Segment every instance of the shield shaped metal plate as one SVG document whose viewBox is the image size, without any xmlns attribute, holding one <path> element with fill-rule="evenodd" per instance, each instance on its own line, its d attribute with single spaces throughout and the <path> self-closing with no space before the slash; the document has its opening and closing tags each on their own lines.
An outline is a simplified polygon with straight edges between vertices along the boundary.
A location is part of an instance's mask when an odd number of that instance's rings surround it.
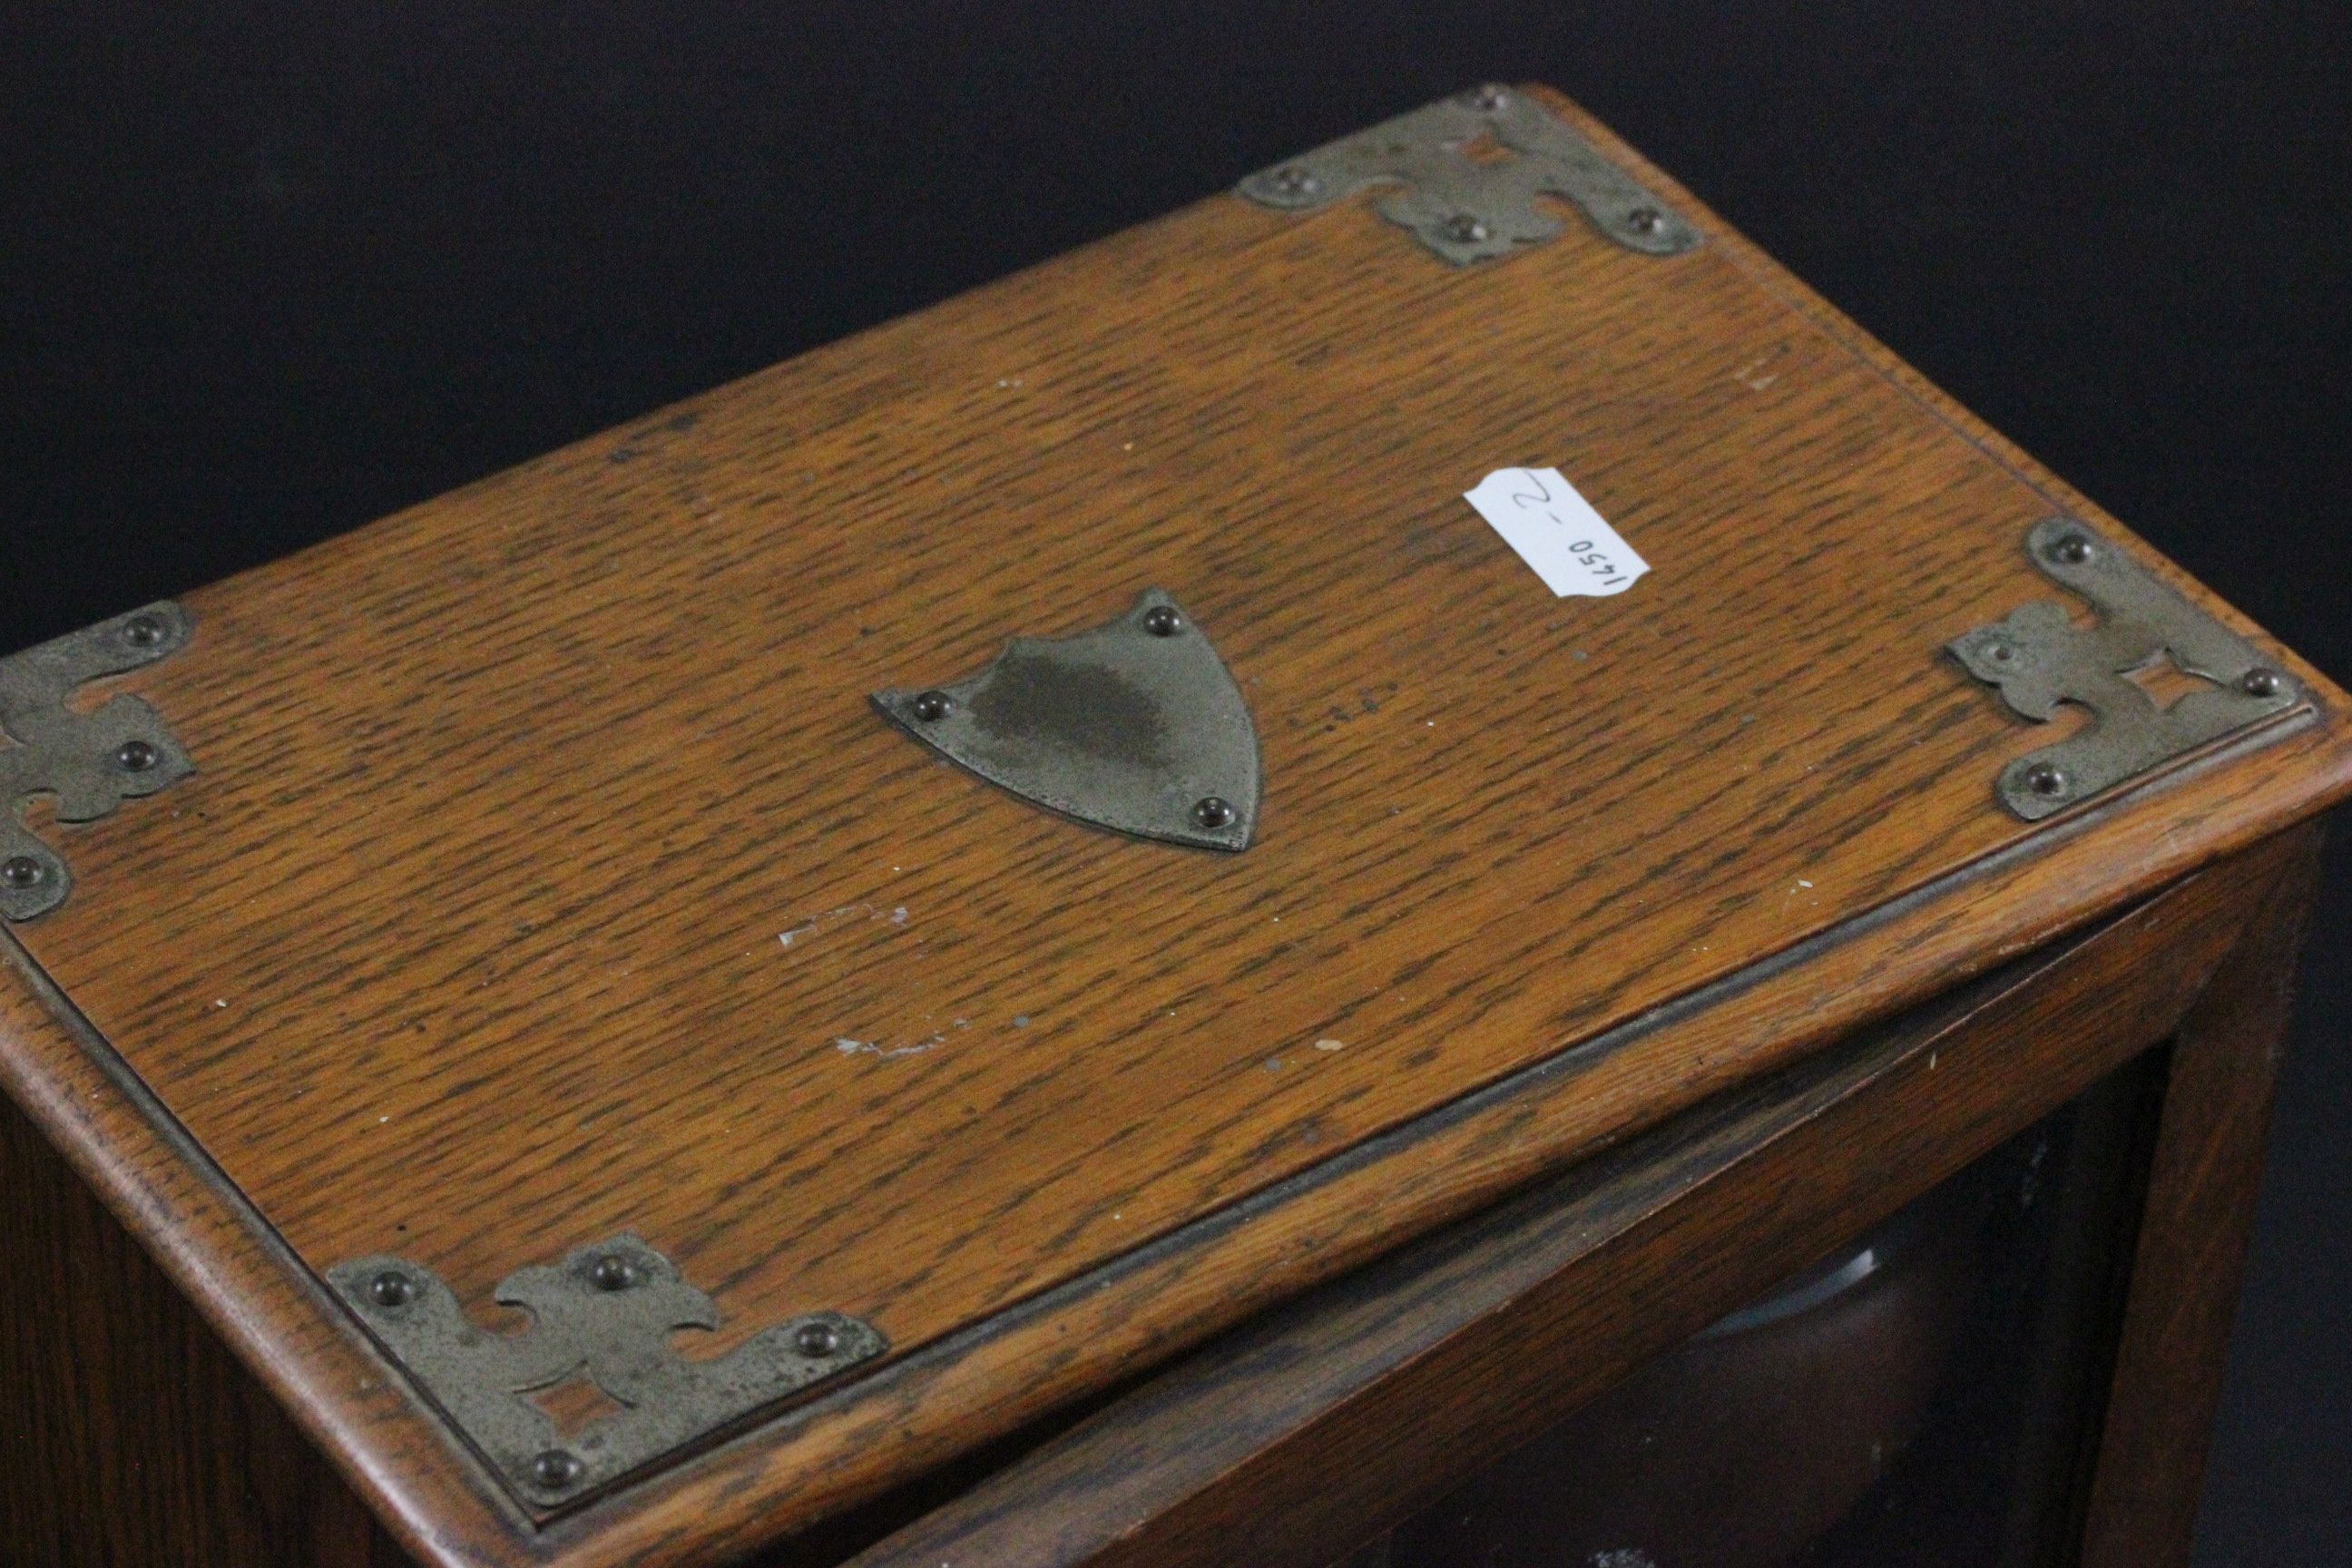
<svg viewBox="0 0 2352 1568">
<path fill-rule="evenodd" d="M 1060 639 L 1014 638 L 986 670 L 956 684 L 879 691 L 871 700 L 885 716 L 952 762 L 1033 804 L 1097 827 L 1145 839 L 1234 852 L 1247 847 L 1255 833 L 1260 796 L 1260 763 L 1256 734 L 1240 689 L 1202 630 L 1170 595 L 1155 587 L 1144 593 L 1130 610 L 1101 627 Z"/>
</svg>

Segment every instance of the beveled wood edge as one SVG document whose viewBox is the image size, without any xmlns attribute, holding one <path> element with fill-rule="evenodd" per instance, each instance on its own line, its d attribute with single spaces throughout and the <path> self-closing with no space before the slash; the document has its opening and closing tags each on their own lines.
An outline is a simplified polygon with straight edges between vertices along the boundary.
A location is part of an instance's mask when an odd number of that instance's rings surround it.
<svg viewBox="0 0 2352 1568">
<path fill-rule="evenodd" d="M 9 1269 L 0 1280 L 0 1385 L 8 1402 L 0 1436 L 0 1559 L 15 1568 L 180 1568 L 188 1564 L 299 1564 L 312 1568 L 394 1568 L 373 1552 L 382 1530 L 319 1449 L 205 1321 L 202 1315 L 33 1122 L 0 1094 L 0 1252 Z"/>
<path fill-rule="evenodd" d="M 848 1568 L 1320 1568 L 1359 1540 L 1400 1521 L 1708 1323 L 1920 1194 L 2159 1042 L 2230 984 L 2216 975 L 2246 948 L 2246 921 L 2307 866 L 2314 833 L 2296 830 L 2177 884 L 2090 932 L 2063 942 L 1755 1085 L 1724 1095 L 1469 1222 L 1423 1240 L 1234 1331 L 842 1566 Z M 1739 1248 L 1720 1248 L 1708 1215 L 1740 1213 L 1741 1193 L 1819 1162 L 1803 1151 L 1844 1124 L 1932 1152 L 1853 1205 L 1766 1205 Z M 2042 1035 L 2043 1076 L 1988 1117 L 1969 1091 L 2016 1077 L 2015 1042 Z M 1923 1138 L 1921 1117 L 1891 1114 L 1881 1103 L 1904 1080 L 1950 1126 Z M 1621 1292 L 1640 1296 L 1644 1310 L 1605 1337 L 1582 1331 Z M 2166 963 L 2144 962 L 2159 929 Z M 1672 1289 L 1643 1291 L 1629 1270 Z"/>
<path fill-rule="evenodd" d="M 597 1507 L 550 1527 L 551 1545 L 579 1545 L 579 1564 L 686 1563 L 672 1531 L 691 1520 L 705 1536 L 740 1519 L 741 1532 L 723 1535 L 723 1551 L 745 1552 L 791 1533 L 784 1518 L 812 1521 L 877 1495 L 888 1481 L 939 1464 L 1346 1269 L 1706 1098 L 1806 1055 L 1832 1038 L 2031 950 L 2322 805 L 2274 782 L 2242 802 L 2258 815 L 2217 826 L 2208 812 L 2232 753 L 2223 752 L 2174 781 L 2185 817 L 2141 821 L 2095 840 L 2088 830 L 2116 816 L 2130 796 L 2078 817 L 1903 902 L 1531 1068 L 950 1338 L 923 1348 L 851 1389 L 641 1484 L 601 1541 Z M 1600 1125 L 1576 1114 L 1603 1079 L 1654 1085 L 1650 1118 Z M 2344 752 L 2305 731 L 2296 748 L 2341 768 Z M 2196 850 L 2184 820 L 2212 834 Z"/>
<path fill-rule="evenodd" d="M 1900 1008 L 2098 917 L 2080 898 L 2095 870 L 2137 866 L 2136 885 L 2186 875 L 2179 833 L 2144 821 L 2121 843 L 2091 840 L 2090 829 L 2128 801 L 2065 819 L 1997 859 L 1728 980 L 1389 1135 L 1379 1143 L 1171 1237 L 632 1488 L 534 1531 L 335 1303 L 94 1032 L 64 1022 L 0 1039 L 0 1079 L 222 1335 L 331 1457 L 408 1550 L 428 1563 L 660 1564 L 755 1549 L 1079 1396 L 1103 1375 L 1101 1358 L 1135 1372 L 1381 1250 L 1351 1219 L 1376 1205 L 1391 1234 L 1418 1235 L 1468 1214 L 1496 1184 L 1519 1185 L 1655 1122 L 1624 1125 L 1558 1154 L 1534 1123 L 1601 1069 L 1665 1053 L 1706 1064 L 1678 1077 L 1677 1111 L 1801 1058 L 1826 1037 Z M 1121 1307 L 1140 1299 L 1194 1311 L 1195 1334 L 1140 1331 Z M 1382 1153 L 1402 1142 L 1437 1168 L 1416 1188 L 1395 1186 Z M 1311 1199 L 1322 1224 L 1276 1238 L 1253 1222 Z M 0 956 L 48 1006 L 67 1005 L 10 937 Z M 1486 1153 L 1480 1181 L 1465 1182 L 1455 1156 L 1497 1128 L 1518 1147 Z M 2179 790 L 2212 795 L 2232 773 L 2226 752 L 2181 775 Z M 1047 1373 L 1004 1398 L 995 1370 L 1007 1361 L 1044 1363 Z M 1194 1268 L 1202 1243 L 1224 1237 L 1240 1243 L 1210 1271 Z M 1995 941 L 1966 917 L 1990 906 L 2010 916 Z M 2281 810 L 2275 773 L 2254 782 L 2253 804 Z M 908 1416 L 945 1408 L 963 1423 L 924 1429 Z M 1104 1331 L 1082 1353 L 1066 1347 L 1093 1320 Z M 2220 854 L 2263 835 L 2244 826 Z M 2300 751 L 2318 743 L 2308 729 L 2288 744 Z M 794 1493 L 812 1507 L 784 1513 Z"/>
<path fill-rule="evenodd" d="M 1849 1032 L 2076 928 L 2352 794 L 2352 749 L 2342 693 L 2290 656 L 2313 700 L 2280 725 L 2228 742 L 2171 772 L 2053 819 L 2013 847 L 1450 1104 L 702 1453 L 534 1530 L 108 1046 L 66 1006 L 58 1027 L 0 1039 L 0 1079 L 411 1550 L 430 1563 L 668 1564 L 753 1550 L 1019 1426 L 1108 1380 L 1165 1359 L 1239 1320 Z M 1986 428 L 1747 243 L 1675 184 L 1551 89 L 1529 88 L 1700 222 L 1706 237 L 2022 480 L 2129 540 L 2129 532 Z M 1643 1118 L 1607 1121 L 1579 1112 L 1603 1084 L 1637 1085 L 1652 1099 Z M 2151 564 L 2263 647 L 2276 644 L 2135 540 Z M 61 1003 L 11 938 L 8 968 Z M 2166 816 L 2130 820 L 2129 809 L 2159 792 Z"/>
<path fill-rule="evenodd" d="M 0 965 L 17 984 L 0 987 L 0 1085 L 214 1331 L 375 1510 L 430 1562 L 455 1564 L 482 1560 L 440 1552 L 434 1521 L 401 1477 L 422 1465 L 462 1479 L 435 1495 L 515 1531 L 526 1525 L 450 1428 L 412 1394 L 405 1379 L 107 1040 L 83 1017 L 4 924 L 0 926 Z"/>
</svg>

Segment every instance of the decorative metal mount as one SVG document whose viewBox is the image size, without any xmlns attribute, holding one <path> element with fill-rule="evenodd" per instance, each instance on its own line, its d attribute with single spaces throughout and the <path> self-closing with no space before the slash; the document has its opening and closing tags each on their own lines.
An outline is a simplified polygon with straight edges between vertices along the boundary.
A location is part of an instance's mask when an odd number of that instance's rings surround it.
<svg viewBox="0 0 2352 1568">
<path fill-rule="evenodd" d="M 530 1328 L 511 1335 L 488 1331 L 469 1322 L 449 1289 L 429 1270 L 394 1257 L 362 1258 L 329 1271 L 333 1287 L 395 1359 L 524 1501 L 543 1510 L 570 1502 L 772 1401 L 882 1354 L 885 1337 L 861 1320 L 829 1312 L 799 1317 L 763 1331 L 722 1359 L 689 1362 L 670 1342 L 680 1329 L 717 1329 L 719 1318 L 709 1297 L 686 1283 L 673 1263 L 632 1234 L 569 1254 L 560 1265 L 521 1268 L 499 1285 L 496 1300 L 530 1313 Z M 530 1397 L 584 1379 L 618 1408 L 568 1435 Z"/>
<path fill-rule="evenodd" d="M 1261 787 L 1257 736 L 1240 689 L 1206 637 L 1171 596 L 1156 587 L 1144 593 L 1128 613 L 1094 630 L 1058 639 L 1015 638 L 986 670 L 956 685 L 875 693 L 871 700 L 883 714 L 949 760 L 1036 805 L 1116 833 L 1192 847 L 1236 851 L 1248 847 L 1255 829 Z"/>
<path fill-rule="evenodd" d="M 136 696 L 116 695 L 89 712 L 68 705 L 72 693 L 91 680 L 153 664 L 186 645 L 194 620 L 180 605 L 163 602 L 0 659 L 0 727 L 15 745 L 0 745 L 0 917 L 21 921 L 47 913 L 66 901 L 74 883 L 66 860 L 24 826 L 20 813 L 37 795 L 53 796 L 58 821 L 76 825 L 109 816 L 126 799 L 152 795 L 195 771 L 185 751 L 151 705 Z"/>
<path fill-rule="evenodd" d="M 1683 253 L 1700 244 L 1700 233 L 1540 104 L 1509 89 L 1490 85 L 1424 107 L 1249 176 L 1238 185 L 1239 195 L 1265 205 L 1298 212 L 1322 208 L 1378 183 L 1407 187 L 1380 203 L 1381 216 L 1412 231 L 1428 249 L 1456 266 L 1488 260 L 1558 237 L 1563 225 L 1536 203 L 1538 195 L 1555 195 L 1579 205 L 1601 232 L 1625 247 L 1657 257 Z M 1505 154 L 1489 161 L 1476 155 L 1485 145 Z"/>
<path fill-rule="evenodd" d="M 2102 617 L 2095 628 L 2077 628 L 2063 606 L 2046 601 L 2029 602 L 2000 622 L 1970 631 L 1948 647 L 1974 676 L 1998 686 L 2008 706 L 2029 719 L 2050 721 L 2062 702 L 2087 708 L 2094 722 L 2080 733 L 2011 763 L 2000 775 L 1996 793 L 2012 813 L 2030 820 L 2042 818 L 2231 733 L 2296 706 L 2305 696 L 2293 678 L 2264 661 L 2255 649 L 2085 526 L 2059 516 L 2036 524 L 2028 534 L 2027 548 L 2040 570 L 2096 605 Z M 2165 707 L 2128 677 L 2167 657 L 2182 671 L 2212 683 Z"/>
</svg>

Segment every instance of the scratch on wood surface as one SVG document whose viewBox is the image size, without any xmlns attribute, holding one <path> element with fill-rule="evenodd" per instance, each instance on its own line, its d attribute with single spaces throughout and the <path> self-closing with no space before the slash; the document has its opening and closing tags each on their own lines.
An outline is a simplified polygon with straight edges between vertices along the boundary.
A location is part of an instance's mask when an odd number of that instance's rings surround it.
<svg viewBox="0 0 2352 1568">
<path fill-rule="evenodd" d="M 845 1037 L 836 1037 L 833 1043 L 836 1050 L 845 1055 L 870 1055 L 886 1059 L 922 1054 L 934 1049 L 945 1040 L 944 1032 L 936 1032 L 927 1039 L 910 1045 L 885 1047 L 877 1042 L 857 1040 Z"/>
<path fill-rule="evenodd" d="M 868 1056 L 887 1059 L 927 1054 L 945 1044 L 952 1032 L 970 1028 L 969 1019 L 960 1017 L 953 1020 L 950 1028 L 933 1031 L 929 1036 L 911 1043 L 886 1047 L 878 1041 L 861 1040 L 846 1036 L 836 1036 L 832 1043 L 835 1050 L 844 1056 Z"/>
<path fill-rule="evenodd" d="M 779 933 L 780 945 L 787 949 L 832 929 L 858 921 L 885 923 L 896 928 L 907 927 L 910 918 L 908 906 L 900 905 L 886 910 L 867 901 L 836 907 L 798 923 Z"/>
<path fill-rule="evenodd" d="M 1733 372 L 1733 379 L 1754 392 L 1762 393 L 1780 379 L 1778 374 L 1758 374 L 1765 364 L 1787 351 L 1785 345 L 1755 359 Z"/>
</svg>

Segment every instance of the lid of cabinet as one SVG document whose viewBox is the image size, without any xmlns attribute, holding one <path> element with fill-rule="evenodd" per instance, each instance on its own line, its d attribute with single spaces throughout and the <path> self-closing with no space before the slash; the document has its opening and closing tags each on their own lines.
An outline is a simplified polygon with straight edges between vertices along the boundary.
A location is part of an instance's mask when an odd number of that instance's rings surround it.
<svg viewBox="0 0 2352 1568">
<path fill-rule="evenodd" d="M 246 1354 L 299 1367 L 274 1378 L 426 1561 L 669 1562 L 758 1541 L 844 1507 L 1576 1157 L 2318 808 L 2352 778 L 2340 693 L 1897 363 L 1622 146 L 1548 93 L 1485 89 L 1255 175 L 1231 193 L 239 577 L 7 662 L 0 778 L 13 800 L 0 882 L 27 981 L 121 1076 L 132 1118 L 47 1126 L 135 1192 L 168 1167 L 211 1182 L 224 1226 L 279 1250 L 159 1232 Z M 21 1028 L 2 1042 L 20 1099 L 80 1068 Z M 68 699 L 95 677 L 134 697 Z"/>
</svg>

